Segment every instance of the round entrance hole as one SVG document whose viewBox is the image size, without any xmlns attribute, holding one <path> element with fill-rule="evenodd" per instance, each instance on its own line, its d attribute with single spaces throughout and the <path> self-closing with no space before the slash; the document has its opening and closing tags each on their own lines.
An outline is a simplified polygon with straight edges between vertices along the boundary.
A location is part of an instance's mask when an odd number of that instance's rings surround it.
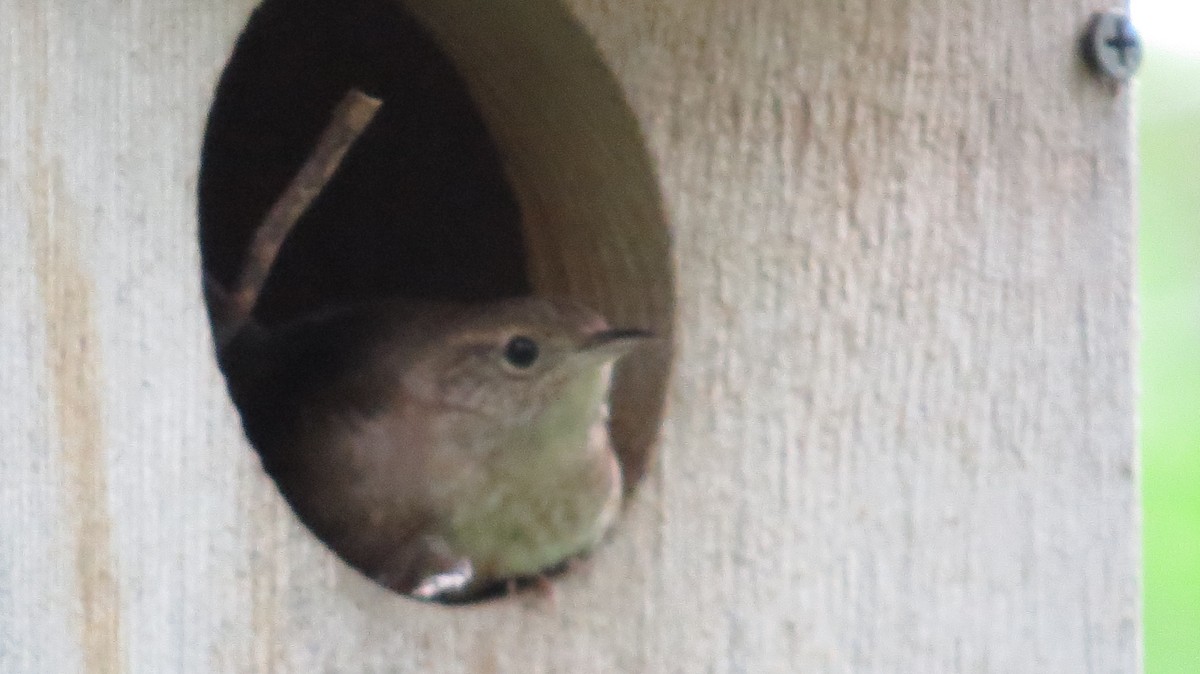
<svg viewBox="0 0 1200 674">
<path fill-rule="evenodd" d="M 334 307 L 387 297 L 475 302 L 527 295 L 570 298 L 601 313 L 614 326 L 649 329 L 660 339 L 618 362 L 610 399 L 611 431 L 628 491 L 640 480 L 650 457 L 662 415 L 674 327 L 673 264 L 656 176 L 635 119 L 618 84 L 588 36 L 558 0 L 510 0 L 488 4 L 453 0 L 267 0 L 252 16 L 222 76 L 210 114 L 200 173 L 200 240 L 204 272 L 219 284 L 230 285 L 242 269 L 250 242 L 263 217 L 306 158 L 337 102 L 351 89 L 360 89 L 384 102 L 376 118 L 351 149 L 343 164 L 285 241 L 253 317 L 268 329 Z"/>
</svg>

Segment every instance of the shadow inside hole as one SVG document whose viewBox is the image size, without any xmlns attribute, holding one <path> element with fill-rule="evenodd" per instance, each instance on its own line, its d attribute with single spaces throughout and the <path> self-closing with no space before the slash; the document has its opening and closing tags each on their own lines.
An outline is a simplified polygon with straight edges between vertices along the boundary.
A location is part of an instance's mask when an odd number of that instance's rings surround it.
<svg viewBox="0 0 1200 674">
<path fill-rule="evenodd" d="M 655 175 L 636 122 L 616 83 L 586 34 L 555 0 L 526 0 L 486 5 L 415 0 L 406 5 L 421 16 L 419 24 L 397 0 L 267 0 L 252 16 L 219 83 L 205 139 L 200 177 L 200 238 L 204 271 L 220 286 L 229 287 L 241 271 L 250 242 L 263 217 L 307 157 L 336 104 L 353 87 L 384 101 L 377 117 L 351 149 L 340 169 L 287 238 L 254 313 L 257 322 L 269 328 L 332 308 L 385 297 L 479 301 L 533 294 L 571 297 L 608 317 L 614 326 L 652 329 L 661 340 L 619 362 L 613 385 L 611 429 L 627 489 L 638 483 L 647 464 L 661 417 L 671 357 L 674 316 L 672 256 Z M 246 351 L 221 363 L 248 434 L 292 505 L 310 498 L 287 486 L 270 454 L 291 450 L 298 424 L 276 424 L 272 408 L 292 393 L 347 366 L 344 348 L 317 335 L 300 355 Z M 305 520 L 327 544 L 358 568 L 368 569 L 315 522 Z M 279 374 L 265 389 L 258 387 L 264 366 Z M 330 491 L 324 491 L 320 510 L 339 510 Z M 454 64 L 424 29 L 427 25 L 452 52 Z M 493 597 L 502 586 L 479 587 L 474 599 Z M 304 481 L 298 489 L 316 493 L 315 485 Z"/>
<path fill-rule="evenodd" d="M 329 306 L 388 296 L 428 299 L 483 300 L 530 293 L 519 210 L 495 148 L 454 67 L 423 28 L 392 0 L 269 0 L 254 13 L 219 83 L 204 143 L 199 190 L 201 253 L 205 270 L 226 287 L 236 278 L 253 234 L 268 209 L 297 171 L 329 119 L 330 112 L 350 88 L 358 88 L 385 101 L 376 119 L 351 150 L 338 172 L 285 242 L 255 313 L 256 319 L 269 327 Z"/>
</svg>

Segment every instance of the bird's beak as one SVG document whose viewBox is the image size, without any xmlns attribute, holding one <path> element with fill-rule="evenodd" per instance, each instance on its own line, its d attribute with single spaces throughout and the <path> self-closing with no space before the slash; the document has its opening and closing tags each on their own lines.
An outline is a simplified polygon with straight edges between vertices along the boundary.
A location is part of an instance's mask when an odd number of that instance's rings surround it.
<svg viewBox="0 0 1200 674">
<path fill-rule="evenodd" d="M 581 349 L 582 352 L 604 357 L 608 359 L 616 359 L 625 355 L 635 347 L 654 338 L 654 334 L 647 331 L 635 329 L 609 329 L 594 333 L 586 340 Z"/>
</svg>

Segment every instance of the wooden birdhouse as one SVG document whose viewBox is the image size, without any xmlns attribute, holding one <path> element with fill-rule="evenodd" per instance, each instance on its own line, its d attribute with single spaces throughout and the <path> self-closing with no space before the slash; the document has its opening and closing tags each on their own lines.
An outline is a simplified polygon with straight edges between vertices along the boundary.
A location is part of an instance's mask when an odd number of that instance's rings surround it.
<svg viewBox="0 0 1200 674">
<path fill-rule="evenodd" d="M 1089 72 L 1077 47 L 1092 7 L 1078 3 L 767 0 L 265 0 L 74 3 L 0 0 L 0 205 L 0 672 L 575 672 L 1137 672 L 1140 666 L 1139 527 L 1134 411 L 1133 206 L 1129 94 Z M 622 364 L 611 399 L 613 431 L 633 491 L 612 536 L 547 599 L 522 595 L 454 608 L 415 601 L 373 584 L 324 546 L 292 513 L 247 440 L 217 364 L 202 279 L 234 276 L 258 222 L 301 163 L 336 102 L 353 86 L 383 101 L 377 117 L 286 243 L 262 300 L 265 321 L 380 293 L 472 301 L 526 294 L 571 296 L 618 322 L 654 329 L 664 341 Z"/>
</svg>

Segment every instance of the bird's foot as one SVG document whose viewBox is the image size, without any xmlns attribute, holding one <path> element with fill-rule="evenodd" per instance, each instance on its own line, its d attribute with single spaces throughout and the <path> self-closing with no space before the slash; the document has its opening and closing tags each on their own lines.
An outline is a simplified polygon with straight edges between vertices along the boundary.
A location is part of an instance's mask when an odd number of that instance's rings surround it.
<svg viewBox="0 0 1200 674">
<path fill-rule="evenodd" d="M 529 604 L 536 608 L 557 608 L 557 595 L 553 582 L 547 575 L 541 574 L 535 576 L 509 579 L 505 581 L 505 597 L 521 597 L 530 599 Z"/>
</svg>

